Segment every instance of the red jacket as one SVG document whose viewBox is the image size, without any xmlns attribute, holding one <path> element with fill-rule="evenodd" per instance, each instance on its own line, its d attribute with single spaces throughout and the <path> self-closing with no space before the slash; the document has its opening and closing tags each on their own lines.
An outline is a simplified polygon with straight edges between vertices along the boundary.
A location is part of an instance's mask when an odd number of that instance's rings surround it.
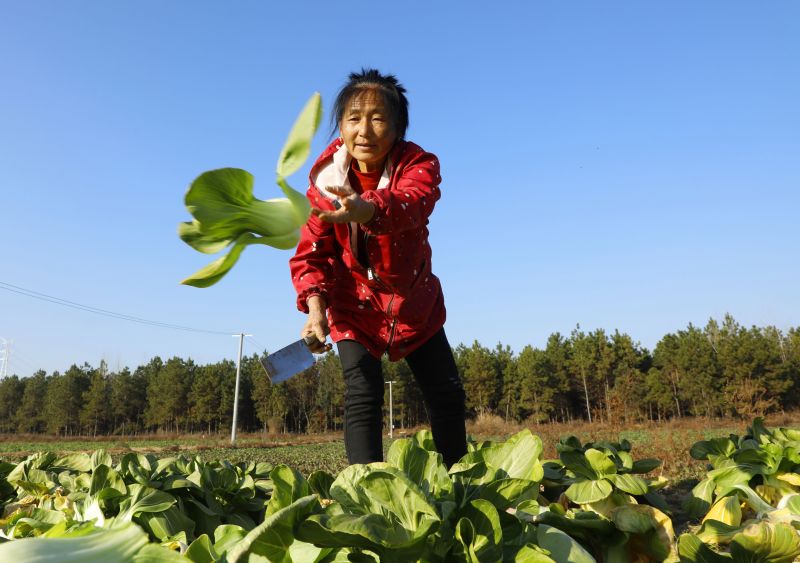
<svg viewBox="0 0 800 563">
<path fill-rule="evenodd" d="M 377 189 L 362 194 L 363 199 L 375 204 L 375 215 L 359 234 L 365 238 L 366 255 L 359 260 L 351 243 L 352 225 L 325 223 L 313 214 L 302 229 L 300 241 L 290 266 L 293 283 L 298 294 L 297 304 L 299 311 L 308 312 L 306 301 L 311 295 L 320 294 L 326 299 L 332 341 L 352 339 L 362 343 L 376 358 L 387 352 L 392 361 L 402 358 L 424 343 L 443 326 L 446 314 L 440 281 L 431 271 L 431 251 L 428 241 L 428 218 L 440 196 L 439 184 L 441 180 L 438 159 L 411 142 L 399 141 L 391 151 Z M 311 169 L 307 196 L 314 207 L 333 211 L 336 198 L 326 190 L 326 186 L 349 185 L 348 174 L 351 159 L 342 141 L 337 139 L 321 155 Z"/>
</svg>

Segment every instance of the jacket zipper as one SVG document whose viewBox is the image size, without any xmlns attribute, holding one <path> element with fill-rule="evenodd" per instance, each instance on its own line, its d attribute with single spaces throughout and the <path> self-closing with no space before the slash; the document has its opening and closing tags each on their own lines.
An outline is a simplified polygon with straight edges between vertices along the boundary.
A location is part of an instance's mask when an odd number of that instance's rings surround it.
<svg viewBox="0 0 800 563">
<path fill-rule="evenodd" d="M 395 333 L 395 328 L 397 323 L 397 319 L 393 319 L 392 324 L 390 330 L 389 338 L 387 342 L 386 354 L 387 353 L 388 354 L 392 344 Z"/>
<path fill-rule="evenodd" d="M 397 320 L 391 313 L 392 306 L 394 298 L 394 293 L 393 293 L 388 305 L 387 310 L 387 314 L 392 318 L 392 322 L 390 330 L 389 337 L 387 341 L 386 353 L 388 354 L 392 344 L 395 333 L 396 323 L 397 325 Z"/>
<path fill-rule="evenodd" d="M 392 308 L 395 295 L 393 291 L 391 297 L 386 309 L 386 315 L 392 318 L 392 323 L 390 328 L 389 337 L 387 341 L 386 352 L 388 353 L 394 339 L 397 320 L 392 314 Z M 367 271 L 369 280 L 376 280 L 381 285 L 389 289 L 376 274 L 371 266 L 368 266 Z M 369 235 L 365 234 L 365 245 L 366 247 L 366 242 Z M 368 258 L 367 261 L 369 264 Z"/>
</svg>

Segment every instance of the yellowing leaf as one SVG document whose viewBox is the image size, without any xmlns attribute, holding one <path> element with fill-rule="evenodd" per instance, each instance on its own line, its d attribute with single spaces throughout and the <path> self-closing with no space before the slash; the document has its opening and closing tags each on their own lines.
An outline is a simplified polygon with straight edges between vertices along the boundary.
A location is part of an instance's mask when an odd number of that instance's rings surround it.
<svg viewBox="0 0 800 563">
<path fill-rule="evenodd" d="M 716 520 L 732 526 L 739 526 L 741 522 L 742 516 L 741 506 L 738 495 L 734 494 L 717 500 L 703 519 L 702 522 L 709 520 Z"/>
<path fill-rule="evenodd" d="M 776 475 L 777 479 L 784 481 L 796 487 L 800 487 L 800 474 L 794 473 L 784 473 Z"/>
</svg>

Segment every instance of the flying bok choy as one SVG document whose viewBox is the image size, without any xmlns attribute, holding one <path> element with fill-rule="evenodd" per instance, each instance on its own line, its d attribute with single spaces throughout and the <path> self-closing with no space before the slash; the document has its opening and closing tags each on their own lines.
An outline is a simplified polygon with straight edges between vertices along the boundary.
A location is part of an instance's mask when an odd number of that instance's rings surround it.
<svg viewBox="0 0 800 563">
<path fill-rule="evenodd" d="M 246 246 L 253 244 L 262 244 L 281 249 L 293 249 L 299 241 L 300 229 L 308 219 L 310 206 L 305 196 L 292 188 L 285 179 L 300 168 L 309 155 L 311 142 L 319 124 L 322 112 L 320 95 L 316 93 L 309 99 L 294 124 L 279 156 L 277 167 L 277 184 L 286 197 L 263 200 L 256 198 L 253 193 L 254 178 L 248 171 L 236 168 L 224 168 L 204 172 L 192 182 L 185 196 L 185 204 L 193 218 L 191 222 L 182 222 L 178 228 L 179 237 L 194 249 L 207 254 L 213 254 L 228 248 L 227 253 L 185 279 L 180 283 L 197 287 L 208 287 L 219 281 L 235 264 Z"/>
</svg>

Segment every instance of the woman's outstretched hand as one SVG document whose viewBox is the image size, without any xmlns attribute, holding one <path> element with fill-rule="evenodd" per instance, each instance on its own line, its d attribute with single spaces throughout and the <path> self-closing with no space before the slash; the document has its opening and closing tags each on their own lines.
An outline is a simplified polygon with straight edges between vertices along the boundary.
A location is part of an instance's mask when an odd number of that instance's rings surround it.
<svg viewBox="0 0 800 563">
<path fill-rule="evenodd" d="M 332 223 L 367 223 L 372 219 L 375 213 L 375 206 L 370 202 L 363 200 L 359 194 L 355 192 L 352 188 L 343 186 L 328 186 L 325 190 L 337 196 L 337 200 L 340 205 L 338 209 L 334 211 L 326 211 L 316 208 L 311 208 L 311 213 L 319 217 L 321 220 Z"/>
</svg>

